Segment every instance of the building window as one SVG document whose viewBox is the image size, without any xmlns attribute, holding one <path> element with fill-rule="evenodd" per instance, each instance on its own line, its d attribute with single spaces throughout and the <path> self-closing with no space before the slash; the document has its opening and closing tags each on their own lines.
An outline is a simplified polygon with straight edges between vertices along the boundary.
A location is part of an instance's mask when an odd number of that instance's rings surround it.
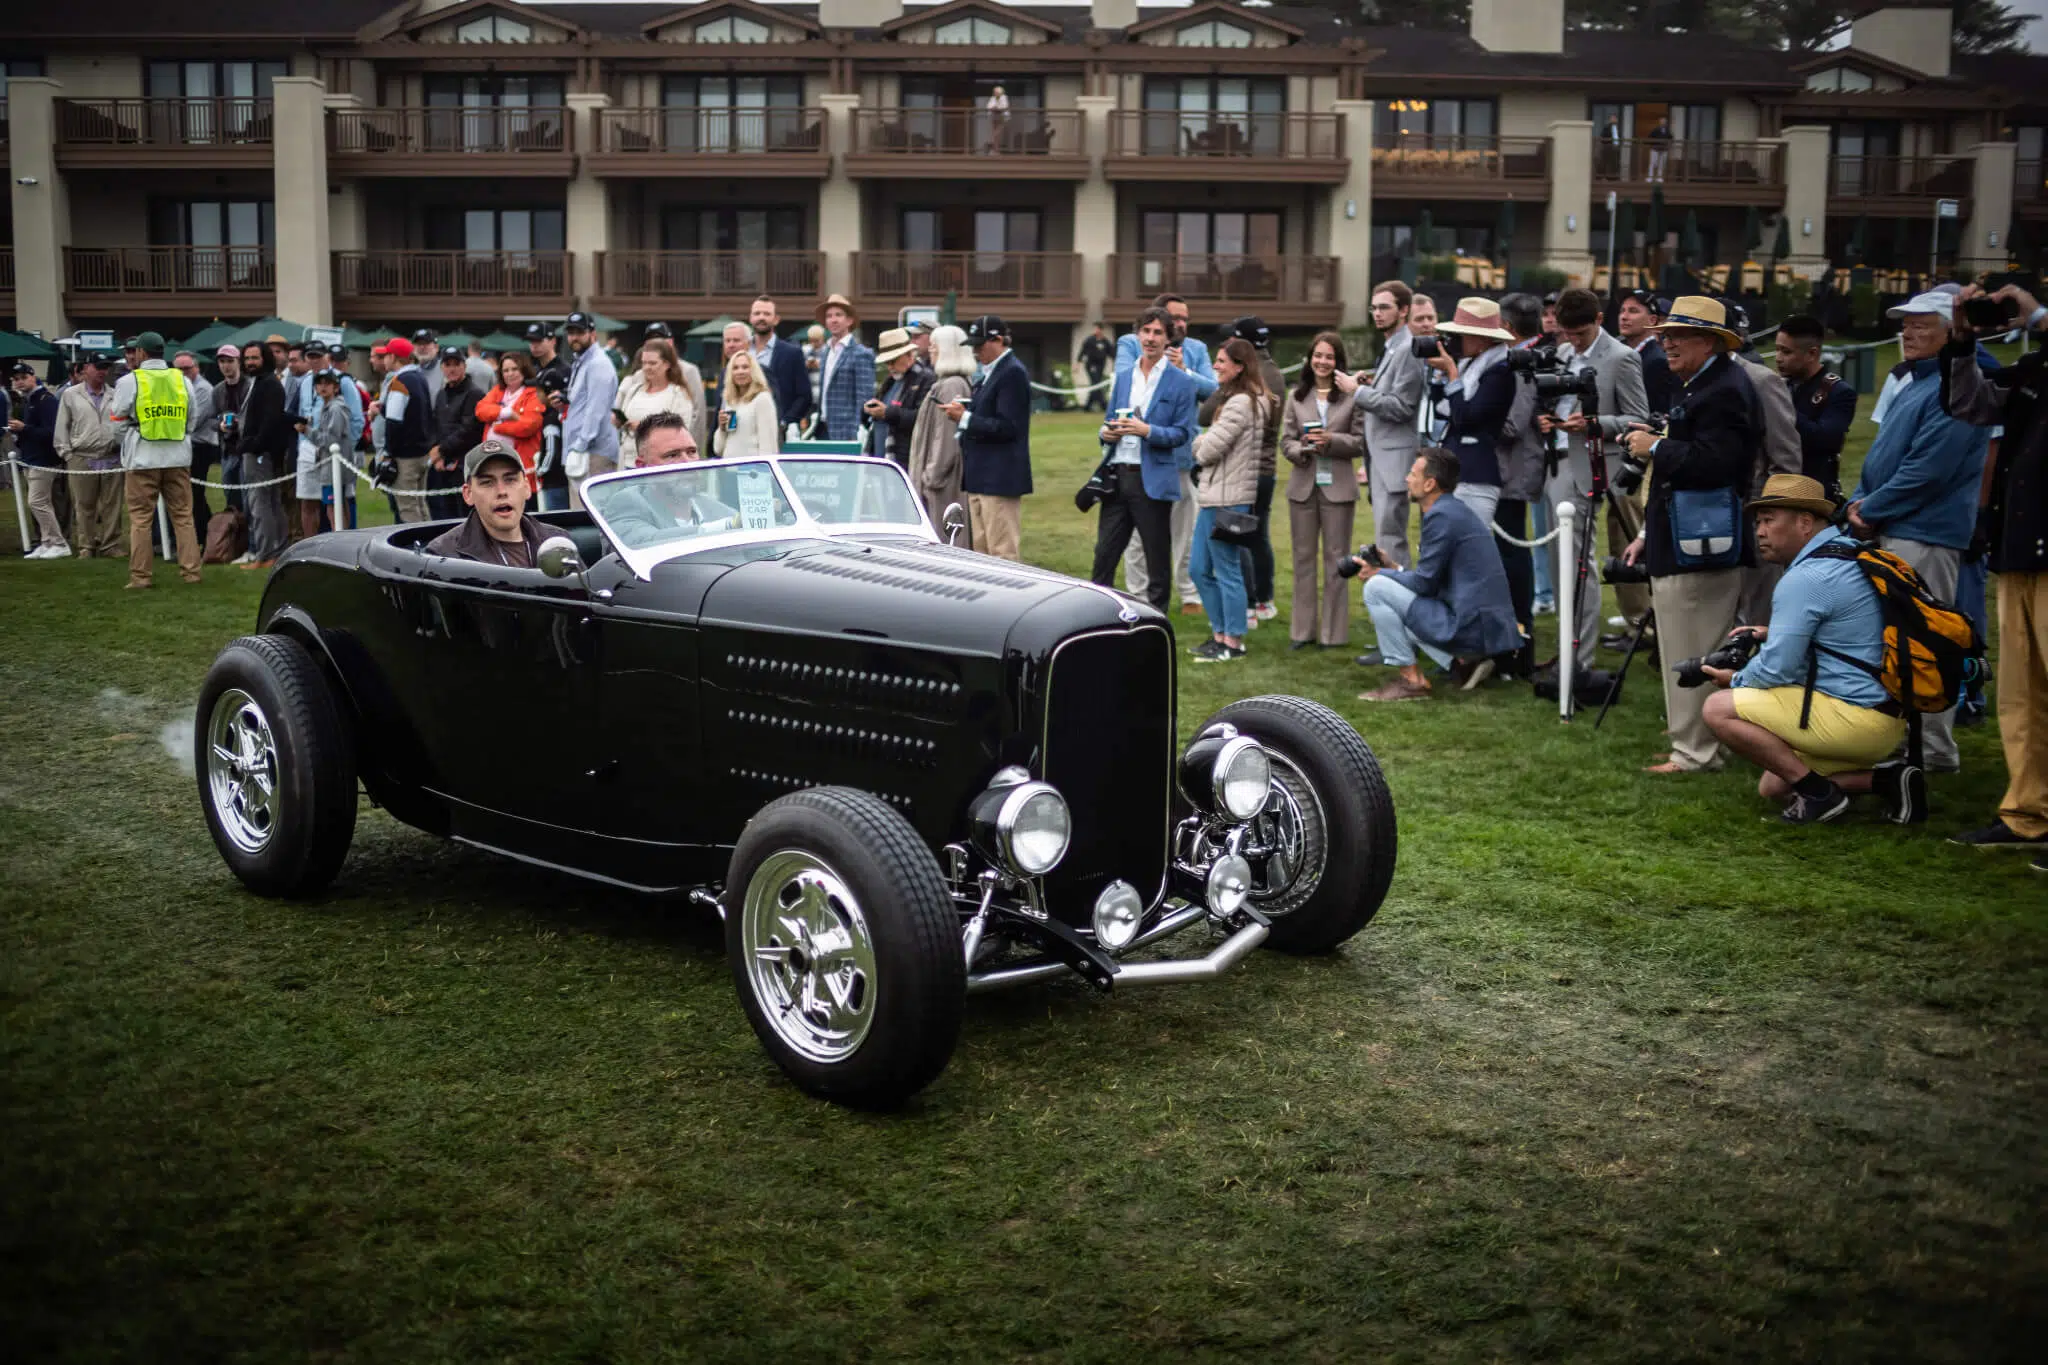
<svg viewBox="0 0 2048 1365">
<path fill-rule="evenodd" d="M 182 289 L 273 288 L 272 268 L 265 255 L 274 244 L 274 217 L 272 200 L 157 200 L 148 203 L 150 245 L 188 248 L 161 267 L 174 271 Z"/>
<path fill-rule="evenodd" d="M 1899 127 L 1895 121 L 1842 121 L 1833 125 L 1832 138 L 1833 183 L 1829 193 L 1839 197 L 1856 197 L 1895 192 L 1897 168 L 1891 163 L 1900 146 Z"/>
<path fill-rule="evenodd" d="M 756 151 L 792 145 L 792 139 L 807 136 L 802 113 L 803 82 L 799 76 L 671 76 L 663 77 L 663 134 L 668 150 L 717 152 Z"/>
<path fill-rule="evenodd" d="M 428 210 L 426 225 L 429 249 L 458 250 L 473 253 L 559 251 L 565 250 L 565 211 L 558 208 L 467 209 L 455 206 L 437 206 Z"/>
<path fill-rule="evenodd" d="M 767 25 L 743 16 L 727 16 L 700 24 L 694 31 L 695 41 L 702 43 L 768 43 L 771 38 L 771 31 Z"/>
<path fill-rule="evenodd" d="M 428 149 L 438 151 L 563 150 L 565 146 L 563 113 L 564 81 L 558 74 L 516 75 L 428 76 L 425 87 L 428 109 L 426 133 Z"/>
<path fill-rule="evenodd" d="M 901 246 L 910 252 L 973 251 L 990 257 L 979 264 L 978 269 L 992 270 L 1001 266 L 1000 254 L 1013 252 L 1034 253 L 1042 249 L 1042 217 L 1037 209 L 974 209 L 961 207 L 904 209 L 901 218 Z"/>
<path fill-rule="evenodd" d="M 281 61 L 151 61 L 148 65 L 147 92 L 150 97 L 165 99 L 242 99 L 269 98 L 274 78 L 289 74 L 288 63 Z"/>
<path fill-rule="evenodd" d="M 726 251 L 753 252 L 803 249 L 804 210 L 794 206 L 702 208 L 677 204 L 664 207 L 661 222 L 662 249 L 674 251 Z"/>
<path fill-rule="evenodd" d="M 1200 211 L 1154 210 L 1142 214 L 1140 227 L 1146 256 L 1206 256 L 1276 258 L 1280 255 L 1282 216 L 1278 211 Z"/>
<path fill-rule="evenodd" d="M 534 40 L 531 25 L 520 20 L 505 16 L 486 15 L 463 22 L 456 29 L 456 41 L 462 43 L 523 43 Z"/>
<path fill-rule="evenodd" d="M 934 27 L 932 40 L 935 44 L 950 45 L 1008 45 L 1013 37 L 1009 26 L 978 16 L 971 16 L 950 21 Z"/>
<path fill-rule="evenodd" d="M 1875 86 L 1872 77 L 1860 70 L 1846 66 L 1837 66 L 1809 74 L 1805 84 L 1806 90 L 1820 92 L 1859 92 L 1872 90 Z"/>
<path fill-rule="evenodd" d="M 1181 47 L 1242 48 L 1252 46 L 1253 36 L 1249 29 L 1225 21 L 1214 20 L 1185 26 L 1176 31 L 1175 44 Z"/>
<path fill-rule="evenodd" d="M 1286 80 L 1279 78 L 1202 77 L 1150 78 L 1145 87 L 1144 153 L 1148 155 L 1281 154 L 1284 144 L 1284 121 L 1276 116 L 1286 110 Z"/>
<path fill-rule="evenodd" d="M 1418 146 L 1430 142 L 1456 149 L 1466 139 L 1482 145 L 1493 137 L 1497 126 L 1495 102 L 1491 99 L 1397 97 L 1380 102 L 1375 111 L 1375 132 L 1381 143 L 1390 144 L 1406 141 Z"/>
</svg>

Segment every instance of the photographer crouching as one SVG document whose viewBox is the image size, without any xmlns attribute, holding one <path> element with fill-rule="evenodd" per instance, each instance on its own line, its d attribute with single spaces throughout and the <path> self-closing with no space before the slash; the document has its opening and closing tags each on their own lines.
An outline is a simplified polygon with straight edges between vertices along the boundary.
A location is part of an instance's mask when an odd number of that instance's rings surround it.
<svg viewBox="0 0 2048 1365">
<path fill-rule="evenodd" d="M 1768 627 L 1736 629 L 1727 648 L 1677 666 L 1679 686 L 1695 688 L 1711 681 L 1719 690 L 1705 698 L 1704 721 L 1723 744 L 1764 769 L 1758 794 L 1784 803 L 1780 819 L 1795 825 L 1833 821 L 1848 809 L 1851 794 L 1876 792 L 1885 802 L 1889 819 L 1910 824 L 1925 807 L 1924 776 L 1916 766 L 1888 759 L 1907 734 L 1907 721 L 1879 679 L 1884 650 L 1884 618 L 1876 590 L 1858 563 L 1826 547 L 1855 543 L 1832 523 L 1837 509 L 1817 479 L 1779 473 L 1768 480 L 1762 496 L 1750 502 L 1759 554 L 1765 562 L 1785 567 L 1775 588 Z"/>
</svg>

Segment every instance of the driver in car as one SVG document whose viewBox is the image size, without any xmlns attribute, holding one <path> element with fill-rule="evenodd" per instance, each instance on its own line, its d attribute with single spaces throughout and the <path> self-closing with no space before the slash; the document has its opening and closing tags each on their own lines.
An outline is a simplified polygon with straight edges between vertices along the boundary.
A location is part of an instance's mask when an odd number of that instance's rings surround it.
<svg viewBox="0 0 2048 1365">
<path fill-rule="evenodd" d="M 523 464 L 512 443 L 494 436 L 483 441 L 464 456 L 462 496 L 471 509 L 464 522 L 428 543 L 426 553 L 522 569 L 535 568 L 539 545 L 551 537 L 564 535 L 564 531 L 524 515 L 530 492 Z"/>
<path fill-rule="evenodd" d="M 739 528 L 738 510 L 707 495 L 693 492 L 685 480 L 656 478 L 631 481 L 613 489 L 601 507 L 608 527 L 629 546 L 636 548 Z M 658 412 L 642 420 L 636 427 L 637 469 L 699 461 L 700 451 L 682 416 L 672 412 Z"/>
</svg>

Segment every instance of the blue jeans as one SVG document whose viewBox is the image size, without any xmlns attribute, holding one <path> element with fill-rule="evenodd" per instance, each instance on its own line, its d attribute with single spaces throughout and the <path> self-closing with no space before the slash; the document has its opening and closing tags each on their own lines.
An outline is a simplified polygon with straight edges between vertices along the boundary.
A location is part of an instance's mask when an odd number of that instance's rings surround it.
<svg viewBox="0 0 2048 1365">
<path fill-rule="evenodd" d="M 1549 551 L 1535 552 L 1534 563 L 1534 592 L 1537 602 L 1554 602 L 1554 588 Z M 1538 539 L 1550 532 L 1554 518 L 1554 513 L 1550 503 L 1540 495 L 1529 504 L 1529 539 Z"/>
<path fill-rule="evenodd" d="M 1212 535 L 1217 508 L 1201 507 L 1196 517 L 1190 553 L 1189 571 L 1208 617 L 1213 632 L 1241 640 L 1247 629 L 1247 604 L 1241 547 L 1213 541 Z M 1248 513 L 1251 505 L 1242 503 L 1229 510 Z"/>
<path fill-rule="evenodd" d="M 1381 657 L 1386 666 L 1405 667 L 1414 664 L 1418 647 L 1442 668 L 1449 669 L 1454 661 L 1450 653 L 1415 637 L 1406 625 L 1405 612 L 1417 598 L 1417 593 L 1381 573 L 1367 580 L 1363 592 L 1363 602 L 1374 623 Z"/>
<path fill-rule="evenodd" d="M 545 512 L 564 511 L 570 510 L 569 490 L 565 487 L 552 487 L 543 485 L 536 493 L 536 510 Z"/>
</svg>

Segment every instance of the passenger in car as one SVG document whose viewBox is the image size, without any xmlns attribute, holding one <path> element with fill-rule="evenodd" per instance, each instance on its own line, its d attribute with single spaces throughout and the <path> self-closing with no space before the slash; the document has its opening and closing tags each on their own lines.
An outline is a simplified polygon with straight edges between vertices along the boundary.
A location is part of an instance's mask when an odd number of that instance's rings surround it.
<svg viewBox="0 0 2048 1365">
<path fill-rule="evenodd" d="M 426 545 L 429 554 L 518 568 L 535 568 L 538 549 L 545 540 L 567 533 L 524 514 L 531 493 L 522 458 L 511 443 L 500 437 L 490 437 L 471 449 L 464 458 L 462 496 L 471 510 L 463 522 Z"/>
<path fill-rule="evenodd" d="M 687 481 L 647 479 L 620 486 L 600 503 L 607 527 L 630 547 L 638 548 L 739 528 L 737 510 L 716 499 L 692 491 Z M 661 411 L 644 418 L 635 429 L 634 438 L 638 453 L 637 470 L 699 461 L 701 452 L 684 419 L 678 413 Z"/>
</svg>

